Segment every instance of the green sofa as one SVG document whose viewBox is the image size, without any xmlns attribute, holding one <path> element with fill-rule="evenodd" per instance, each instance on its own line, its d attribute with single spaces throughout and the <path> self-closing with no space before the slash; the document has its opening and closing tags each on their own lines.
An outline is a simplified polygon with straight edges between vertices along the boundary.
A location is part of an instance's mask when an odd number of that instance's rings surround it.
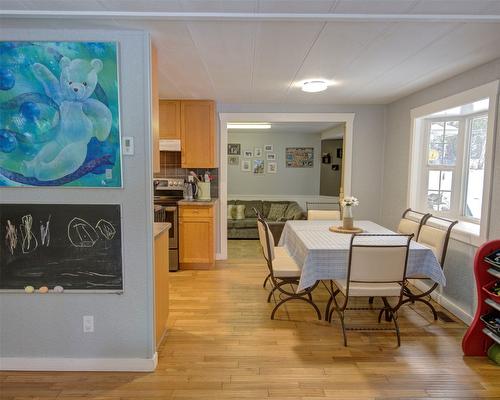
<svg viewBox="0 0 500 400">
<path fill-rule="evenodd" d="M 256 208 L 266 219 L 272 232 L 277 246 L 286 221 L 293 220 L 306 219 L 306 214 L 296 201 L 273 201 L 251 200 L 229 200 L 227 205 L 245 205 L 244 214 L 244 219 L 235 219 L 228 217 L 227 225 L 228 227 L 228 239 L 258 239 L 257 219 L 253 209 Z M 276 221 L 268 219 L 269 212 L 273 203 L 286 204 L 287 206 L 283 217 Z"/>
</svg>

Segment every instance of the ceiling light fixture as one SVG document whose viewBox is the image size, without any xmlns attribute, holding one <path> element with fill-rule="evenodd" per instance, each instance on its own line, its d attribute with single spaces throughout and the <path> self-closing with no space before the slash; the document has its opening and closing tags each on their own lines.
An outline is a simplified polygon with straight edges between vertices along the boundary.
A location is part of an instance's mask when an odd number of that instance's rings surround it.
<svg viewBox="0 0 500 400">
<path fill-rule="evenodd" d="M 306 81 L 301 84 L 301 90 L 305 92 L 311 93 L 315 93 L 324 91 L 328 88 L 328 84 L 326 81 L 322 80 L 308 80 L 310 81 Z"/>
<path fill-rule="evenodd" d="M 271 129 L 271 124 L 267 123 L 228 123 L 227 126 L 228 129 Z"/>
</svg>

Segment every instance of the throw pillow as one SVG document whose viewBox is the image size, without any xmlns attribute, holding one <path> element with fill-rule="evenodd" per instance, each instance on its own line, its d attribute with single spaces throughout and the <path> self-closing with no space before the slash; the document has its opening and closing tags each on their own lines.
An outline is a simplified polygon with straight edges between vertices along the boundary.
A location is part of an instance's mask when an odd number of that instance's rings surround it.
<svg viewBox="0 0 500 400">
<path fill-rule="evenodd" d="M 283 218 L 287 207 L 288 207 L 288 204 L 272 203 L 270 209 L 268 216 L 268 219 L 274 221 L 278 221 Z"/>
<path fill-rule="evenodd" d="M 233 219 L 233 210 L 235 207 L 235 205 L 229 204 L 228 203 L 227 210 L 227 219 Z"/>
<path fill-rule="evenodd" d="M 234 219 L 238 220 L 242 220 L 245 219 L 245 205 L 236 205 L 234 209 L 236 210 L 235 214 Z"/>
</svg>

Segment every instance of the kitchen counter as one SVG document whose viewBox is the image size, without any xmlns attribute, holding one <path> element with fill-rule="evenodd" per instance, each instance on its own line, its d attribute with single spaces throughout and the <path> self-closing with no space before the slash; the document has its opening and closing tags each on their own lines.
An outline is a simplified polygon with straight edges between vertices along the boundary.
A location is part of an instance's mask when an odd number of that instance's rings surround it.
<svg viewBox="0 0 500 400">
<path fill-rule="evenodd" d="M 198 199 L 192 200 L 179 200 L 177 204 L 180 206 L 191 205 L 202 206 L 200 207 L 207 206 L 213 206 L 217 200 L 217 198 L 213 198 L 210 200 L 196 200 Z"/>
<path fill-rule="evenodd" d="M 154 225 L 153 230 L 154 234 L 154 238 L 156 238 L 162 233 L 165 231 L 169 231 L 167 230 L 171 228 L 171 223 L 167 222 L 155 222 Z"/>
</svg>

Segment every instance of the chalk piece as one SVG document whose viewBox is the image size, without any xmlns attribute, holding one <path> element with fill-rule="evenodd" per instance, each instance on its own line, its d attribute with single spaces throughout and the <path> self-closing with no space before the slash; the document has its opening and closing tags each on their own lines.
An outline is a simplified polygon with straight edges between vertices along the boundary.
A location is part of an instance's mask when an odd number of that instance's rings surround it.
<svg viewBox="0 0 500 400">
<path fill-rule="evenodd" d="M 64 289 L 62 286 L 55 286 L 53 289 L 54 292 L 57 293 L 63 293 Z"/>
<path fill-rule="evenodd" d="M 47 286 L 43 286 L 39 288 L 38 291 L 38 292 L 43 294 L 48 293 L 48 288 Z"/>
<path fill-rule="evenodd" d="M 33 293 L 35 290 L 33 286 L 26 286 L 24 289 L 26 293 Z"/>
</svg>

